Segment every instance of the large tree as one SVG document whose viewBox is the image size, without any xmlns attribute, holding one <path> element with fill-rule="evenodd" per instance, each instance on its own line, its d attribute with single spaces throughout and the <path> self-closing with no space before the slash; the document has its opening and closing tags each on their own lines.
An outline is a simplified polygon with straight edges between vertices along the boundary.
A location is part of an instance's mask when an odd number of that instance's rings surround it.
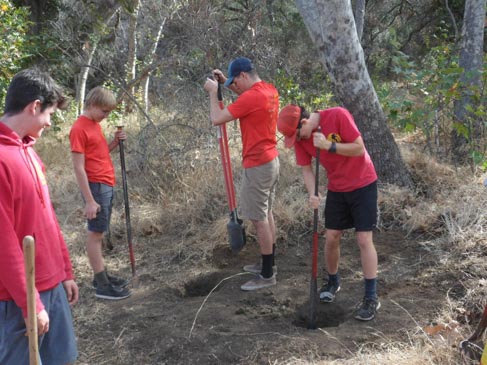
<svg viewBox="0 0 487 365">
<path fill-rule="evenodd" d="M 481 84 L 481 73 L 484 54 L 483 50 L 484 42 L 484 24 L 486 13 L 486 6 L 487 0 L 466 0 L 462 31 L 462 35 L 460 43 L 460 56 L 459 65 L 464 69 L 460 80 L 461 86 L 461 98 L 455 104 L 455 116 L 457 128 L 454 129 L 452 135 L 452 143 L 454 156 L 458 162 L 463 162 L 467 159 L 469 151 L 476 149 L 475 142 L 481 140 L 483 126 L 482 121 L 475 117 L 474 111 L 478 107 L 480 100 L 475 100 L 473 96 L 475 94 L 479 95 L 478 90 Z M 468 131 L 464 134 L 460 131 Z"/>
<path fill-rule="evenodd" d="M 329 74 L 334 90 L 334 94 L 343 105 L 352 113 L 363 136 L 365 143 L 377 170 L 380 182 L 410 187 L 412 184 L 410 176 L 391 132 L 387 125 L 386 120 L 365 64 L 363 52 L 357 34 L 350 0 L 295 0 L 312 40 L 320 52 L 321 60 Z"/>
</svg>

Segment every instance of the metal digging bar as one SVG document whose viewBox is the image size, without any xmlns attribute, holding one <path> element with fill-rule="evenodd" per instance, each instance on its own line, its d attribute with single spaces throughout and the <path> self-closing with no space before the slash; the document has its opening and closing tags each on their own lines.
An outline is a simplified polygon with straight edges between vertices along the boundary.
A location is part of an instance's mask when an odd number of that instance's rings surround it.
<svg viewBox="0 0 487 365">
<path fill-rule="evenodd" d="M 312 265 L 310 285 L 309 310 L 309 320 L 307 328 L 310 329 L 316 329 L 316 311 L 318 298 L 317 297 L 317 283 L 318 261 L 318 218 L 319 216 L 317 207 L 314 211 L 313 232 L 312 255 Z M 319 179 L 320 150 L 320 149 L 316 147 L 315 172 L 315 188 L 314 195 L 318 197 L 319 195 L 318 191 Z M 320 128 L 318 128 L 318 132 L 322 132 Z"/>
<path fill-rule="evenodd" d="M 224 176 L 230 214 L 230 219 L 227 225 L 227 230 L 229 237 L 229 241 L 230 247 L 233 253 L 237 253 L 242 249 L 246 242 L 245 232 L 242 219 L 241 221 L 238 216 L 236 200 L 233 180 L 233 176 L 229 151 L 227 133 L 225 124 L 220 124 L 218 131 L 218 137 Z M 221 84 L 218 81 L 218 101 L 220 109 L 224 108 L 223 104 Z"/>
</svg>

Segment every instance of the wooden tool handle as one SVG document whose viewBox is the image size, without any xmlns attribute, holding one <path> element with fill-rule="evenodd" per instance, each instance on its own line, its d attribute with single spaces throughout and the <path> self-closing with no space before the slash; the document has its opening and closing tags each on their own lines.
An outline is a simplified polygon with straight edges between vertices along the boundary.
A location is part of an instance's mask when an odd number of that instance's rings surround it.
<svg viewBox="0 0 487 365">
<path fill-rule="evenodd" d="M 35 267 L 35 249 L 34 238 L 31 236 L 25 236 L 23 240 L 24 262 L 26 279 L 27 299 L 28 329 L 27 327 L 29 342 L 29 353 L 30 365 L 39 365 L 39 358 L 37 320 L 36 310 Z"/>
</svg>

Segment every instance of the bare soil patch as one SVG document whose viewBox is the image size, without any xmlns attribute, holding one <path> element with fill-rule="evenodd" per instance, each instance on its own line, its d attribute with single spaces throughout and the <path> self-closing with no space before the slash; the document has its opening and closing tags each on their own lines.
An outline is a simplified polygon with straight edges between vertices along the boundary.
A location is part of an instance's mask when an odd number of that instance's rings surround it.
<svg viewBox="0 0 487 365">
<path fill-rule="evenodd" d="M 386 343 L 407 341 L 410 334 L 419 330 L 418 324 L 428 324 L 443 305 L 446 291 L 454 285 L 454 278 L 446 274 L 434 273 L 435 258 L 413 241 L 406 239 L 402 232 L 384 232 L 375 233 L 375 242 L 379 257 L 379 293 L 382 306 L 376 319 L 363 324 L 352 317 L 352 311 L 363 295 L 363 285 L 358 248 L 352 233 L 343 239 L 341 268 L 342 288 L 334 303 L 318 305 L 318 330 L 306 330 L 309 299 L 310 253 L 311 231 L 279 242 L 276 263 L 278 267 L 278 286 L 253 292 L 240 291 L 240 285 L 251 278 L 250 274 L 235 275 L 242 272 L 242 266 L 260 259 L 257 244 L 251 240 L 238 255 L 233 255 L 226 244 L 217 245 L 201 260 L 181 260 L 185 253 L 179 252 L 170 260 L 162 258 L 164 248 L 174 245 L 174 240 L 160 241 L 154 239 L 143 243 L 144 249 L 152 252 L 151 258 L 139 257 L 139 288 L 134 288 L 132 297 L 116 302 L 96 300 L 87 279 L 80 283 L 82 300 L 74 309 L 75 323 L 79 340 L 80 364 L 265 364 L 290 363 L 291 359 L 309 361 L 346 359 L 365 346 L 381 347 Z M 112 255 L 117 255 L 126 248 L 119 241 Z M 324 257 L 320 251 L 320 269 Z"/>
</svg>

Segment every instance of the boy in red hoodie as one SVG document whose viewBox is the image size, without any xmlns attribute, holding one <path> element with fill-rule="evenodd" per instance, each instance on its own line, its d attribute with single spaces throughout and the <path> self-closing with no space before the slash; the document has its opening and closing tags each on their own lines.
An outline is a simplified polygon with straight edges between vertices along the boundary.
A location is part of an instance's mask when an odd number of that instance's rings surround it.
<svg viewBox="0 0 487 365">
<path fill-rule="evenodd" d="M 27 364 L 29 360 L 28 341 L 25 318 L 27 317 L 26 284 L 22 245 L 23 238 L 27 235 L 34 236 L 36 247 L 35 263 L 36 269 L 36 310 L 39 339 L 39 353 L 42 364 L 61 365 L 74 362 L 77 357 L 77 349 L 70 308 L 78 299 L 78 288 L 74 280 L 69 254 L 50 200 L 43 163 L 32 147 L 43 131 L 51 125 L 51 116 L 57 108 L 62 109 L 67 105 L 61 89 L 50 76 L 36 69 L 28 69 L 18 73 L 12 80 L 6 95 L 4 113 L 0 120 L 0 215 L 0 325 L 0 364 L 5 365 Z"/>
</svg>

